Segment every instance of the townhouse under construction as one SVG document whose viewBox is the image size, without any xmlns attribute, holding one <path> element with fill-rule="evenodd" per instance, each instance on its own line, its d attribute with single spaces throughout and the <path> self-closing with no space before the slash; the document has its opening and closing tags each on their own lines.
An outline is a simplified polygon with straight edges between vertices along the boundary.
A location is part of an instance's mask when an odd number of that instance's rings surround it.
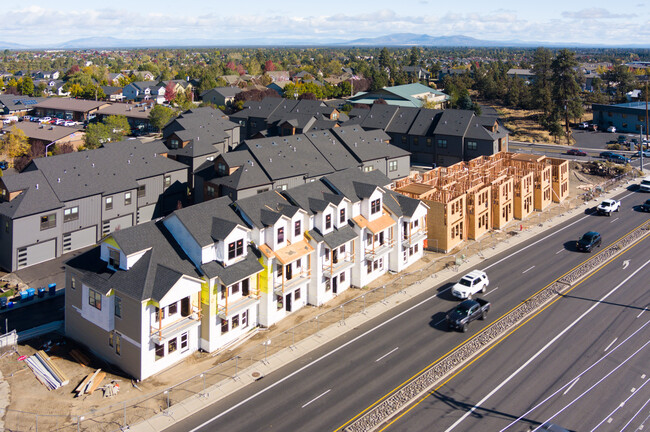
<svg viewBox="0 0 650 432">
<path fill-rule="evenodd" d="M 447 253 L 467 239 L 475 240 L 480 238 L 492 229 L 502 229 L 514 219 L 524 220 L 535 211 L 544 211 L 552 202 L 560 203 L 569 196 L 569 161 L 561 159 L 520 153 L 501 152 L 490 156 L 481 156 L 466 162 L 460 162 L 448 167 L 438 167 L 425 172 L 413 172 L 407 177 L 393 182 L 394 190 L 404 195 L 421 200 L 429 206 L 427 218 L 428 240 L 428 249 Z"/>
</svg>

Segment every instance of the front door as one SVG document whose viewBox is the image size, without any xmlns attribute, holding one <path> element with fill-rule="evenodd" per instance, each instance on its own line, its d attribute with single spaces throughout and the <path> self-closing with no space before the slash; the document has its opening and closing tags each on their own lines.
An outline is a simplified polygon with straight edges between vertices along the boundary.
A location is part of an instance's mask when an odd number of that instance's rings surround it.
<svg viewBox="0 0 650 432">
<path fill-rule="evenodd" d="M 338 278 L 339 277 L 333 277 L 332 280 L 332 289 L 334 294 L 337 294 Z"/>
<path fill-rule="evenodd" d="M 290 293 L 285 295 L 285 303 L 287 313 L 292 311 L 292 294 Z"/>
</svg>

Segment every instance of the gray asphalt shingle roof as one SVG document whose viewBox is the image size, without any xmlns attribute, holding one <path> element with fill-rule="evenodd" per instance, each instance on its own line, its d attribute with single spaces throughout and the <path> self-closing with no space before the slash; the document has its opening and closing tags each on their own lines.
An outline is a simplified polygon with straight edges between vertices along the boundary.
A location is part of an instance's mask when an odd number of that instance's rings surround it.
<svg viewBox="0 0 650 432">
<path fill-rule="evenodd" d="M 443 111 L 438 122 L 435 127 L 434 133 L 440 135 L 463 136 L 465 133 L 473 116 L 474 116 L 473 111 L 449 109 Z"/>
<path fill-rule="evenodd" d="M 258 260 L 260 256 L 259 251 L 248 245 L 246 257 L 243 260 L 224 268 L 223 263 L 212 261 L 201 266 L 201 269 L 208 278 L 219 278 L 224 285 L 228 286 L 260 272 L 265 269 Z"/>
<path fill-rule="evenodd" d="M 234 204 L 237 209 L 242 212 L 251 223 L 258 228 L 263 228 L 272 224 L 284 215 L 289 216 L 295 213 L 299 208 L 290 203 L 285 197 L 275 190 L 271 190 L 260 194 L 237 200 Z"/>
<path fill-rule="evenodd" d="M 323 181 L 330 186 L 337 192 L 342 194 L 352 202 L 358 202 L 361 198 L 359 194 L 366 196 L 369 190 L 379 187 L 384 189 L 391 184 L 391 180 L 379 171 L 375 170 L 368 172 L 364 172 L 354 167 L 349 169 L 337 172 L 324 177 Z M 366 187 L 358 187 L 362 184 L 368 185 Z"/>
<path fill-rule="evenodd" d="M 332 129 L 332 133 L 337 137 L 360 162 L 365 162 L 378 159 L 387 158 L 393 158 L 411 155 L 408 151 L 402 149 L 389 143 L 391 137 L 380 129 L 369 131 L 364 131 L 364 129 L 358 126 L 343 126 L 338 128 Z"/>
</svg>

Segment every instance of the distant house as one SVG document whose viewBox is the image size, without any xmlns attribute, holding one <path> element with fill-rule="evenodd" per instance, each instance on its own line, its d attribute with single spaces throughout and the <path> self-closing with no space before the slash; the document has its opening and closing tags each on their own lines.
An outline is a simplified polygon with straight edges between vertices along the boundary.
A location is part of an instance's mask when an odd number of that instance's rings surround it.
<svg viewBox="0 0 650 432">
<path fill-rule="evenodd" d="M 153 73 L 148 71 L 133 71 L 132 70 L 131 75 L 137 77 L 138 80 L 145 81 L 150 81 L 155 79 L 155 77 Z"/>
<path fill-rule="evenodd" d="M 127 77 L 121 73 L 108 73 L 108 82 L 114 84 L 118 84 L 121 78 L 122 79 Z"/>
<path fill-rule="evenodd" d="M 161 103 L 165 101 L 165 87 L 158 84 L 152 81 L 140 81 L 131 83 L 124 87 L 123 92 L 124 99 L 136 101 L 152 100 L 157 103 Z"/>
<path fill-rule="evenodd" d="M 123 91 L 123 87 L 109 86 L 101 86 L 102 90 L 106 96 L 106 99 L 112 102 L 118 102 L 124 99 Z"/>
<path fill-rule="evenodd" d="M 510 78 L 518 77 L 523 79 L 528 85 L 533 82 L 535 78 L 535 73 L 530 69 L 520 69 L 512 68 L 507 71 L 506 75 Z"/>
<path fill-rule="evenodd" d="M 418 81 L 424 80 L 428 81 L 432 75 L 426 70 L 419 66 L 404 66 L 402 69 L 408 76 Z"/>
<path fill-rule="evenodd" d="M 427 86 L 417 83 L 409 84 L 384 88 L 379 90 L 368 92 L 360 92 L 348 99 L 348 102 L 355 104 L 361 104 L 372 105 L 377 99 L 383 99 L 389 105 L 420 108 L 426 103 L 432 104 L 437 108 L 443 108 L 448 104 L 449 96 L 442 92 Z"/>
<path fill-rule="evenodd" d="M 268 71 L 264 73 L 272 79 L 272 82 L 278 83 L 281 82 L 286 82 L 290 81 L 290 75 L 289 71 Z"/>
<path fill-rule="evenodd" d="M 201 99 L 205 102 L 211 103 L 217 106 L 223 106 L 227 107 L 231 105 L 234 101 L 235 96 L 243 90 L 237 87 L 217 87 L 206 91 L 201 95 Z"/>
<path fill-rule="evenodd" d="M 54 70 L 50 71 L 39 71 L 34 74 L 33 78 L 38 79 L 48 79 L 57 80 L 60 76 L 60 72 L 57 70 Z"/>
</svg>

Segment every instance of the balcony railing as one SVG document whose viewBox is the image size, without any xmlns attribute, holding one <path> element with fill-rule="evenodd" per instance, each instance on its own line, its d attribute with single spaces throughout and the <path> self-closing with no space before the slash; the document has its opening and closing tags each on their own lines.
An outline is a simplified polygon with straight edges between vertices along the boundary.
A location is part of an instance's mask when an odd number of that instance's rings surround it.
<svg viewBox="0 0 650 432">
<path fill-rule="evenodd" d="M 247 296 L 243 296 L 234 301 L 228 301 L 228 296 L 224 299 L 219 300 L 217 307 L 218 307 L 218 315 L 222 318 L 226 319 L 242 310 L 247 308 L 253 305 L 258 303 L 260 296 L 258 291 L 251 291 L 251 294 Z"/>
<path fill-rule="evenodd" d="M 282 295 L 286 291 L 290 290 L 295 287 L 301 284 L 308 282 L 311 278 L 311 270 L 307 270 L 293 275 L 291 279 L 287 280 L 284 277 L 284 275 L 278 278 L 277 275 L 274 279 L 274 293 L 277 295 Z"/>
<path fill-rule="evenodd" d="M 150 326 L 150 337 L 151 341 L 159 345 L 164 342 L 174 337 L 192 327 L 200 324 L 201 317 L 200 308 L 193 305 L 191 309 L 192 313 L 190 315 L 181 318 L 171 323 L 166 324 L 163 326 L 160 325 Z"/>
<path fill-rule="evenodd" d="M 354 259 L 354 255 L 350 253 L 338 258 L 337 262 L 330 260 L 323 262 L 322 266 L 323 274 L 326 278 L 332 278 L 332 276 L 350 268 L 353 267 L 355 261 Z"/>
<path fill-rule="evenodd" d="M 413 232 L 411 232 L 405 239 L 403 236 L 402 242 L 402 246 L 406 248 L 418 243 L 423 240 L 427 238 L 427 232 L 424 230 L 417 230 Z"/>
<path fill-rule="evenodd" d="M 367 260 L 373 260 L 388 253 L 393 247 L 395 243 L 392 238 L 388 238 L 382 243 L 375 242 L 370 245 L 366 243 L 365 252 L 365 256 Z"/>
</svg>

